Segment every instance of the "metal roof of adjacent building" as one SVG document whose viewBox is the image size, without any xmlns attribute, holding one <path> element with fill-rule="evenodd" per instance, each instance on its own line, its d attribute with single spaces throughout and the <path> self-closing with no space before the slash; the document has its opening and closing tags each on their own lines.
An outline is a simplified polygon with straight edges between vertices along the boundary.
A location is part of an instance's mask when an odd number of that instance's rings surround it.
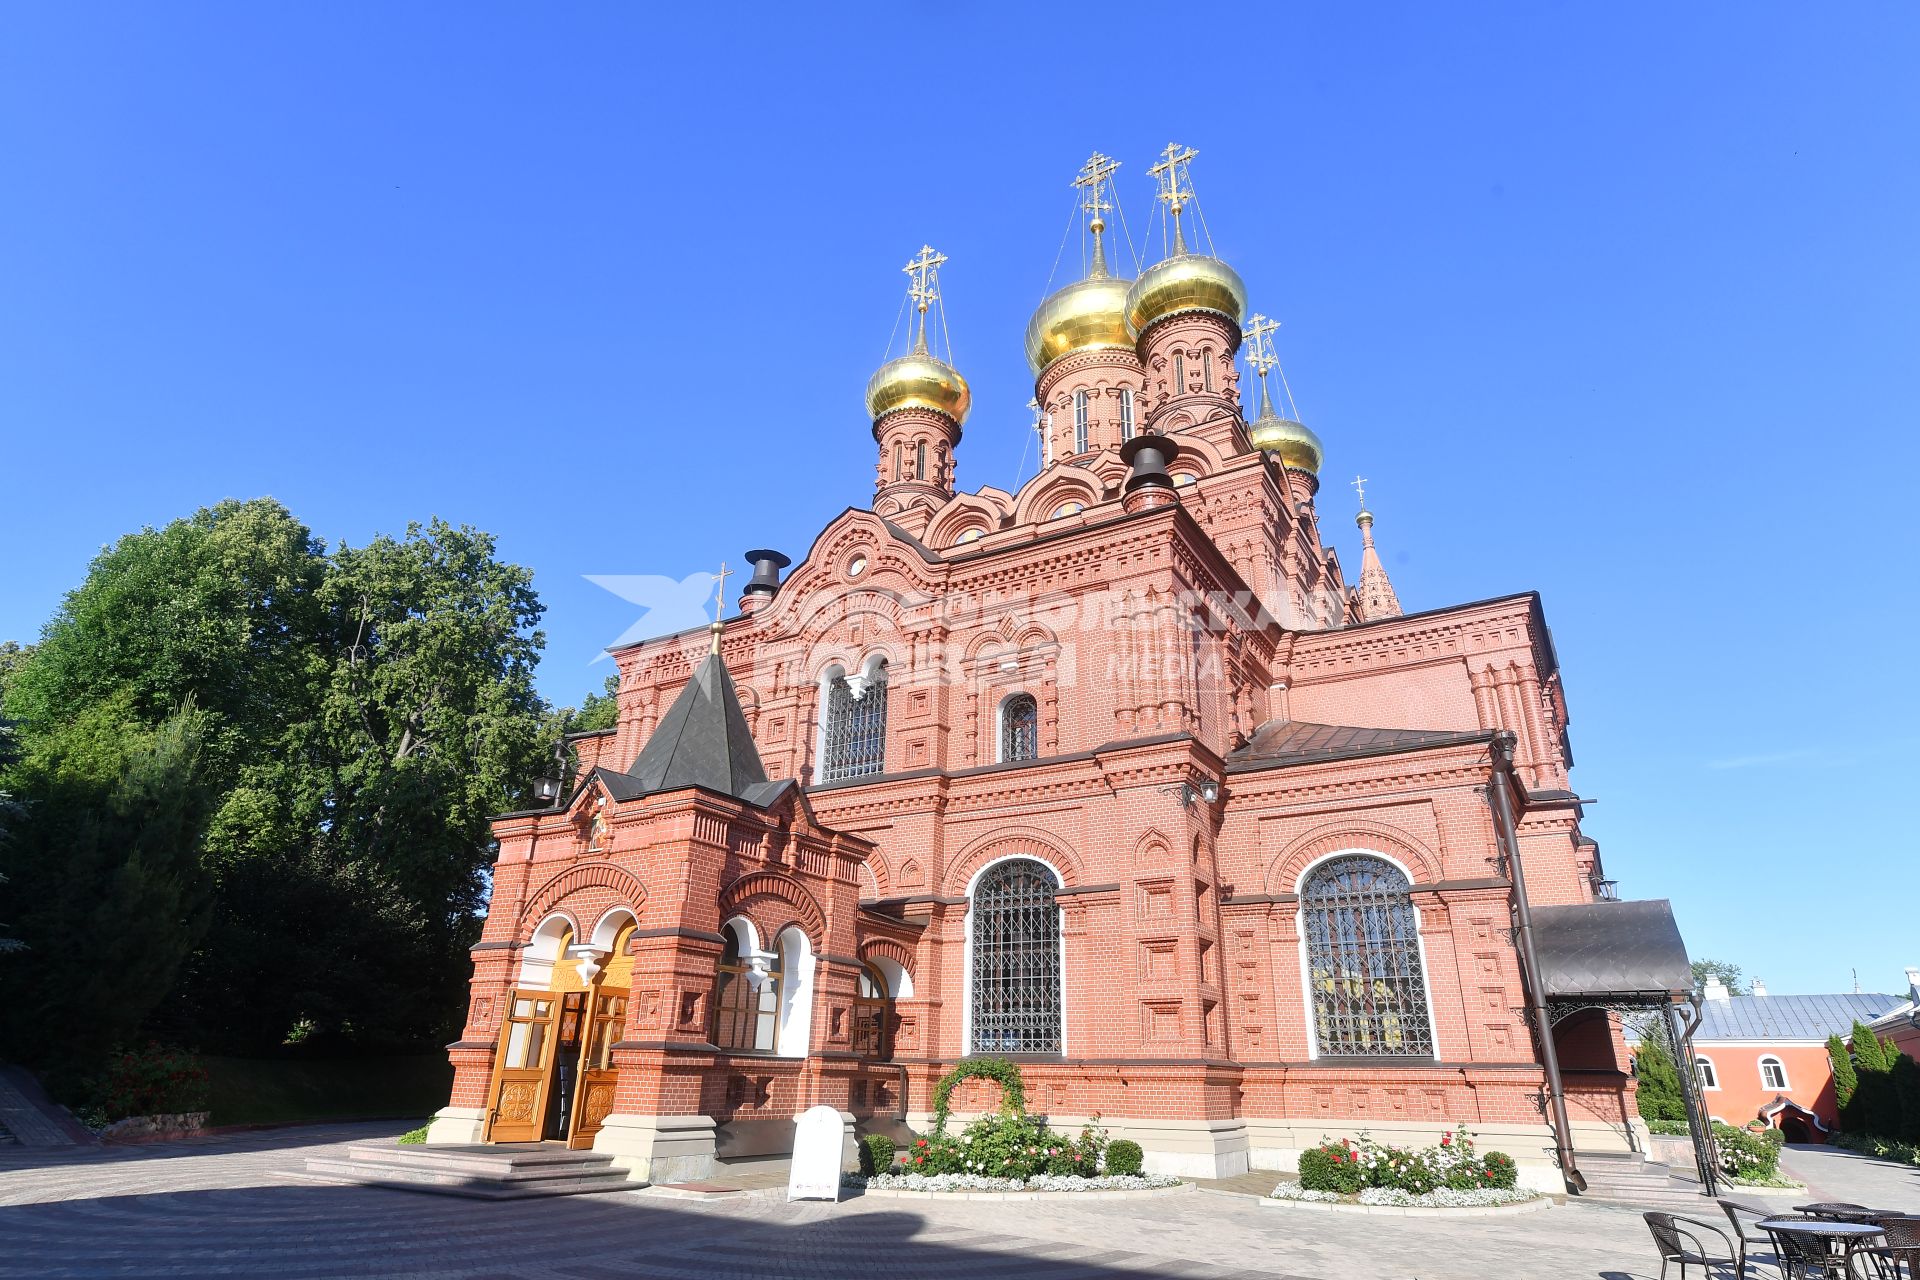
<svg viewBox="0 0 1920 1280">
<path fill-rule="evenodd" d="M 1276 719 L 1260 726 L 1246 743 L 1228 754 L 1225 765 L 1229 771 L 1275 768 L 1293 764 L 1339 760 L 1449 746 L 1466 745 L 1490 740 L 1491 731 L 1415 730 L 1355 727 Z"/>
<path fill-rule="evenodd" d="M 1907 1002 L 1906 997 L 1879 993 L 1743 996 L 1703 1000 L 1701 1021 L 1693 1036 L 1695 1043 L 1706 1041 L 1785 1040 L 1822 1041 L 1835 1034 L 1846 1036 L 1855 1020 L 1866 1024 Z"/>
</svg>

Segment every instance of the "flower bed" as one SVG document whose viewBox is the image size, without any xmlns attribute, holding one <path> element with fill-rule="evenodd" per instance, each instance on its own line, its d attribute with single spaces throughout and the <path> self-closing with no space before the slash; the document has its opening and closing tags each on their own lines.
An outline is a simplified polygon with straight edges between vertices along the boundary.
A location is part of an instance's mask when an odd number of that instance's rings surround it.
<svg viewBox="0 0 1920 1280">
<path fill-rule="evenodd" d="M 1274 1200 L 1327 1204 L 1419 1208 L 1454 1208 L 1487 1207 L 1524 1203 L 1539 1199 L 1534 1193 L 1516 1188 L 1482 1187 L 1459 1191 L 1444 1186 L 1418 1195 L 1393 1187 L 1370 1187 L 1351 1195 L 1330 1191 L 1308 1190 L 1295 1183 L 1281 1183 L 1269 1196 Z"/>
<path fill-rule="evenodd" d="M 846 1174 L 844 1184 L 874 1190 L 937 1192 L 1058 1192 L 1135 1191 L 1164 1189 L 1182 1185 L 1180 1179 L 1166 1175 L 1150 1174 L 1085 1176 L 1038 1174 L 1025 1179 L 992 1177 L 966 1173 L 954 1173 L 927 1175 L 882 1173 L 873 1175 Z"/>
</svg>

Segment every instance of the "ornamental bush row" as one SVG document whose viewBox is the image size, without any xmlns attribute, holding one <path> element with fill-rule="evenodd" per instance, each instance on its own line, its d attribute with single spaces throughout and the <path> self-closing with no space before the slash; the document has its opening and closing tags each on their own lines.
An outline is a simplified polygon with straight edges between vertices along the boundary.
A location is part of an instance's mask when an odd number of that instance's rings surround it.
<svg viewBox="0 0 1920 1280">
<path fill-rule="evenodd" d="M 1180 1178 L 1159 1174 L 1103 1175 L 1094 1177 L 1038 1175 L 1025 1179 L 998 1178 L 964 1173 L 914 1175 L 897 1174 L 847 1175 L 845 1181 L 870 1188 L 924 1191 L 1053 1191 L 1063 1192 L 1153 1189 L 1179 1185 Z"/>
<path fill-rule="evenodd" d="M 1139 1173 L 1141 1154 L 1137 1143 L 1117 1142 L 1110 1146 L 1096 1115 L 1075 1138 L 1062 1137 L 1038 1120 L 1025 1115 L 991 1115 L 974 1120 L 958 1136 L 939 1130 L 914 1140 L 903 1155 L 903 1172 L 912 1175 L 966 1174 L 1023 1180 L 1042 1175 L 1060 1177 Z M 876 1157 L 874 1170 L 885 1170 Z"/>
<path fill-rule="evenodd" d="M 1722 1169 L 1729 1175 L 1744 1180 L 1764 1183 L 1777 1177 L 1780 1151 L 1784 1143 L 1784 1135 L 1780 1130 L 1771 1128 L 1759 1133 L 1733 1127 L 1720 1122 L 1713 1122 L 1712 1130 Z"/>
<path fill-rule="evenodd" d="M 1366 1188 L 1357 1194 L 1359 1204 L 1427 1208 L 1479 1207 L 1524 1202 L 1535 1198 L 1534 1193 L 1514 1188 L 1499 1188 L 1489 1186 L 1464 1190 L 1442 1187 L 1433 1191 L 1416 1195 L 1397 1188 Z M 1347 1197 L 1335 1192 L 1306 1189 L 1295 1183 L 1281 1183 L 1270 1195 L 1276 1199 L 1312 1202 L 1347 1202 Z"/>
<path fill-rule="evenodd" d="M 1517 1181 L 1517 1169 L 1511 1157 L 1498 1151 L 1478 1156 L 1471 1138 L 1463 1127 L 1442 1135 L 1438 1145 L 1419 1150 L 1377 1144 L 1363 1132 L 1358 1142 L 1323 1140 L 1318 1146 L 1302 1153 L 1299 1163 L 1300 1188 L 1349 1196 L 1371 1189 L 1392 1189 L 1418 1197 L 1444 1188 L 1458 1193 L 1478 1189 L 1512 1189 Z"/>
</svg>

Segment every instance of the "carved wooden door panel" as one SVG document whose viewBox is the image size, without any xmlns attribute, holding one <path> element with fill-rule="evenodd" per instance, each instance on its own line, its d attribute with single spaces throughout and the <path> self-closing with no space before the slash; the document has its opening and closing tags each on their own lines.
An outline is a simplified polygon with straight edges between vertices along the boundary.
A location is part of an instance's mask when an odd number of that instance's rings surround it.
<svg viewBox="0 0 1920 1280">
<path fill-rule="evenodd" d="M 576 1149 L 589 1149 L 606 1116 L 612 1111 L 617 1073 L 611 1061 L 611 1047 L 621 1039 L 626 1019 L 629 992 L 621 989 L 602 989 L 595 993 L 593 1010 L 582 1053 L 580 1079 L 572 1132 L 569 1138 L 569 1146 Z"/>
<path fill-rule="evenodd" d="M 496 1059 L 487 1137 L 490 1142 L 527 1142 L 540 1140 L 545 1114 L 555 1036 L 556 996 L 551 992 L 519 990 L 512 993 Z"/>
</svg>

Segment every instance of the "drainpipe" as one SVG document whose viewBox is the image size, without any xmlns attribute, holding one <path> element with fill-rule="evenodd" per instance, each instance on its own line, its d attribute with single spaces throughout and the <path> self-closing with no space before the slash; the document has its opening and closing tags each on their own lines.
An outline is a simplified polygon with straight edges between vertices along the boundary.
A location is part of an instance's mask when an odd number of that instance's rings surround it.
<svg viewBox="0 0 1920 1280">
<path fill-rule="evenodd" d="M 1506 856 L 1512 881 L 1515 930 L 1526 981 L 1529 1005 L 1546 1075 L 1553 1122 L 1556 1154 L 1569 1192 L 1580 1194 L 1588 1185 L 1576 1166 L 1562 1080 L 1535 949 L 1522 860 L 1517 843 L 1515 818 L 1509 786 L 1514 781 L 1513 766 L 1514 734 L 1501 731 L 1492 744 L 1493 771 L 1489 786 L 1499 841 Z"/>
</svg>

